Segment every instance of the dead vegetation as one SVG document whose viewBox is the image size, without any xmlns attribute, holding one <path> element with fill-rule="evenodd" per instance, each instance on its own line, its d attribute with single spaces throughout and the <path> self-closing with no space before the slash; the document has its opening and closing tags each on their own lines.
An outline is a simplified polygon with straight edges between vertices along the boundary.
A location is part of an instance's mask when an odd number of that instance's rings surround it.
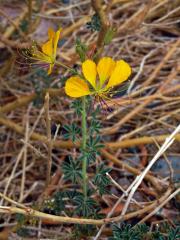
<svg viewBox="0 0 180 240">
<path fill-rule="evenodd" d="M 158 0 L 142 1 L 118 0 L 104 1 L 104 5 L 97 1 L 84 0 L 60 1 L 53 0 L 37 1 L 30 0 L 26 1 L 0 1 L 0 97 L 0 195 L 1 199 L 0 208 L 0 239 L 23 239 L 17 234 L 18 224 L 13 214 L 22 213 L 28 217 L 33 216 L 40 218 L 38 222 L 29 221 L 27 227 L 29 235 L 26 239 L 71 239 L 72 224 L 62 224 L 67 223 L 95 224 L 99 227 L 93 237 L 97 239 L 107 239 L 111 231 L 108 224 L 105 229 L 103 223 L 118 222 L 124 220 L 130 223 L 145 222 L 152 226 L 157 223 L 167 222 L 174 227 L 174 218 L 178 221 L 177 208 L 179 201 L 177 180 L 179 179 L 179 158 L 180 134 L 177 127 L 180 121 L 180 91 L 179 70 L 180 42 L 179 38 L 180 14 L 180 1 Z M 60 67 L 56 67 L 53 74 L 49 77 L 37 68 L 30 67 L 18 52 L 31 45 L 33 39 L 42 42 L 46 40 L 47 29 L 50 25 L 55 28 L 62 25 L 63 31 L 58 50 L 58 60 L 64 62 L 69 66 L 78 68 L 80 61 L 75 51 L 75 43 L 77 38 L 88 45 L 90 54 L 97 46 L 101 51 L 103 56 L 110 56 L 124 59 L 132 66 L 133 72 L 127 88 L 108 104 L 113 110 L 107 114 L 99 114 L 102 124 L 101 134 L 104 145 L 96 164 L 103 162 L 108 166 L 112 168 L 109 177 L 112 182 L 110 189 L 111 195 L 95 196 L 103 207 L 102 212 L 106 216 L 102 219 L 83 219 L 66 217 L 65 213 L 62 217 L 41 212 L 38 207 L 44 199 L 52 197 L 53 193 L 62 189 L 71 189 L 73 186 L 64 180 L 61 168 L 62 163 L 70 153 L 77 156 L 80 143 L 63 140 L 63 125 L 80 121 L 73 115 L 69 105 L 71 101 L 64 93 L 62 77 L 70 74 Z M 176 130 L 175 140 L 172 146 L 161 153 L 161 159 L 168 167 L 162 168 L 163 174 L 155 169 L 147 169 L 149 164 L 167 138 Z M 98 12 L 103 23 L 103 27 L 100 32 L 89 30 L 86 25 L 94 14 L 94 10 Z M 111 44 L 104 47 L 102 43 L 105 32 L 112 25 L 116 32 Z M 52 159 L 51 180 L 47 175 L 47 156 Z M 135 178 L 146 171 L 142 179 Z M 160 205 L 162 211 L 157 214 Z M 49 99 L 44 101 L 46 95 Z"/>
</svg>

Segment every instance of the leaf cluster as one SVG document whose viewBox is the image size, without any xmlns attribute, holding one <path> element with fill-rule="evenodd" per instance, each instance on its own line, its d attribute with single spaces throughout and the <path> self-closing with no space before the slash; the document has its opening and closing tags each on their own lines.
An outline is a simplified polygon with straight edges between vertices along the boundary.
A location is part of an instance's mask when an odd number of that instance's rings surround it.
<svg viewBox="0 0 180 240">
<path fill-rule="evenodd" d="M 93 31 L 98 31 L 98 33 L 101 29 L 101 23 L 100 18 L 98 14 L 94 14 L 91 19 L 91 21 L 87 23 L 87 28 Z"/>
<path fill-rule="evenodd" d="M 81 100 L 79 99 L 77 99 L 73 101 L 70 107 L 72 108 L 70 109 L 73 109 L 75 113 L 78 117 L 80 117 L 82 112 L 82 107 Z"/>
<path fill-rule="evenodd" d="M 60 191 L 54 194 L 54 196 L 50 199 L 44 201 L 43 207 L 43 211 L 56 215 L 59 215 L 63 213 L 61 212 L 65 212 L 68 216 L 72 217 L 73 216 L 82 216 L 86 218 L 101 218 L 101 215 L 98 213 L 100 209 L 97 203 L 91 198 L 91 194 L 92 194 L 91 190 L 88 191 L 88 196 L 86 197 L 80 192 L 74 189 L 75 190 L 68 190 Z M 66 205 L 70 206 L 67 210 Z"/>
<path fill-rule="evenodd" d="M 29 79 L 32 83 L 34 88 L 34 90 L 37 95 L 37 96 L 33 102 L 34 106 L 38 106 L 43 103 L 44 99 L 43 94 L 42 94 L 44 89 L 49 88 L 52 81 L 52 77 L 48 75 L 46 71 L 44 69 L 40 68 L 41 69 L 37 69 L 33 74 L 29 76 L 28 81 Z"/>
<path fill-rule="evenodd" d="M 153 231 L 151 232 L 149 227 L 146 224 L 138 225 L 134 227 L 128 224 L 121 224 L 119 228 L 117 225 L 113 225 L 112 227 L 113 233 L 113 237 L 110 237 L 109 240 L 153 240 L 176 240 L 180 239 L 180 227 L 178 226 L 175 228 L 173 228 L 167 225 L 166 230 L 165 232 L 161 232 L 158 230 Z"/>
<path fill-rule="evenodd" d="M 87 123 L 88 127 L 88 131 L 87 146 L 85 150 L 80 147 L 81 152 L 78 158 L 73 160 L 70 156 L 68 161 L 63 162 L 62 168 L 64 175 L 64 179 L 73 183 L 77 183 L 77 184 L 82 182 L 82 176 L 81 172 L 82 162 L 85 156 L 87 159 L 88 165 L 95 162 L 98 155 L 100 155 L 100 151 L 103 146 L 100 135 L 99 134 L 101 126 L 100 121 L 96 118 L 100 111 L 99 107 L 92 111 L 91 107 L 92 105 L 92 98 L 86 98 L 87 106 L 90 106 L 87 112 L 91 112 L 91 117 Z M 107 188 L 110 183 L 110 181 L 106 174 L 111 170 L 109 168 L 105 168 L 103 164 L 97 166 L 96 173 L 92 180 L 93 184 L 97 187 L 97 190 L 101 195 L 109 193 Z M 66 139 L 70 139 L 74 142 L 80 139 L 81 135 L 81 130 L 79 126 L 74 122 L 70 125 L 65 125 L 64 128 L 65 132 L 64 137 Z M 81 116 L 82 110 L 82 106 L 81 101 L 78 99 L 71 104 L 71 108 L 73 108 L 77 116 Z"/>
<path fill-rule="evenodd" d="M 112 170 L 109 168 L 107 168 L 103 165 L 105 164 L 100 164 L 97 169 L 97 172 L 94 177 L 93 182 L 95 186 L 96 184 L 96 186 L 98 190 L 100 195 L 107 194 L 109 193 L 107 189 L 108 185 L 112 184 L 111 183 L 110 180 L 107 176 L 106 174 L 110 172 Z"/>
<path fill-rule="evenodd" d="M 87 148 L 85 153 L 83 154 L 86 154 L 89 164 L 91 162 L 95 162 L 96 156 L 100 154 L 100 149 L 104 146 L 101 142 L 100 144 L 100 136 L 95 136 L 97 137 L 90 136 L 87 143 Z"/>
<path fill-rule="evenodd" d="M 78 139 L 81 132 L 81 130 L 77 125 L 77 124 L 73 122 L 72 124 L 68 125 L 64 125 L 64 127 L 63 127 L 65 131 L 64 138 L 67 139 L 65 140 L 70 139 L 74 142 Z"/>
<path fill-rule="evenodd" d="M 76 44 L 76 52 L 79 56 L 82 63 L 83 62 L 86 60 L 86 55 L 88 48 L 86 44 L 82 43 L 80 39 L 78 38 L 77 37 Z"/>
<path fill-rule="evenodd" d="M 65 180 L 69 180 L 73 182 L 71 183 L 77 183 L 82 179 L 81 166 L 81 165 L 80 161 L 75 161 L 71 158 L 73 157 L 69 157 L 69 161 L 64 162 L 62 166 L 62 170 L 64 174 L 64 178 Z"/>
</svg>

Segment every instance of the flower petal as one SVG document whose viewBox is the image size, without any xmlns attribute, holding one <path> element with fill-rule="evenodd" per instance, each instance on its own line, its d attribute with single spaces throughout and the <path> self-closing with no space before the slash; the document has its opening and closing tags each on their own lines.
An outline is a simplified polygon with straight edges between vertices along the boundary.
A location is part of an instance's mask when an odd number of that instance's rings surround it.
<svg viewBox="0 0 180 240">
<path fill-rule="evenodd" d="M 53 45 L 54 51 L 53 49 L 54 53 L 53 51 L 54 55 L 54 58 L 56 58 L 57 44 L 58 46 L 59 37 L 62 30 L 62 28 L 60 28 L 55 34 L 53 41 Z"/>
<path fill-rule="evenodd" d="M 54 65 L 53 64 L 49 64 L 48 74 L 49 76 L 52 72 L 52 69 Z"/>
<path fill-rule="evenodd" d="M 71 77 L 66 81 L 65 86 L 65 91 L 68 96 L 76 98 L 91 94 L 90 90 L 89 89 L 88 84 L 82 79 L 76 76 L 75 77 Z"/>
<path fill-rule="evenodd" d="M 48 33 L 49 39 L 50 39 L 54 38 L 55 34 L 54 30 L 51 28 L 48 29 Z"/>
<path fill-rule="evenodd" d="M 108 57 L 105 57 L 101 58 L 97 66 L 97 71 L 99 76 L 100 82 L 101 87 L 110 76 L 115 67 L 115 62 L 112 58 Z"/>
<path fill-rule="evenodd" d="M 84 76 L 89 83 L 94 87 L 95 90 L 96 88 L 96 77 L 97 73 L 95 61 L 94 63 L 93 61 L 88 59 L 89 60 L 84 61 L 82 64 L 82 71 L 84 75 Z"/>
<path fill-rule="evenodd" d="M 108 83 L 107 84 L 106 89 L 118 85 L 127 80 L 131 73 L 131 68 L 128 63 L 127 63 L 123 60 L 121 60 L 116 62 L 116 65 L 112 73 Z"/>
<path fill-rule="evenodd" d="M 48 56 L 50 56 L 50 58 L 53 54 L 53 43 L 51 38 L 50 40 L 43 44 L 42 47 L 42 52 Z"/>
</svg>

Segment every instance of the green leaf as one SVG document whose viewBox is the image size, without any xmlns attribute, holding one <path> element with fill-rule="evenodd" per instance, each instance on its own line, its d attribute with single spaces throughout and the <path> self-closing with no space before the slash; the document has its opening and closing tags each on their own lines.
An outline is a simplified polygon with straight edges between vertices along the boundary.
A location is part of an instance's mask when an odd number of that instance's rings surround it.
<svg viewBox="0 0 180 240">
<path fill-rule="evenodd" d="M 84 62 L 86 59 L 86 53 L 88 49 L 88 48 L 84 43 L 83 44 L 79 38 L 77 38 L 76 43 L 76 52 L 79 56 L 82 62 Z"/>
<path fill-rule="evenodd" d="M 85 154 L 88 160 L 88 163 L 93 162 L 96 160 L 96 155 L 100 155 L 100 149 L 104 147 L 105 146 L 101 143 L 100 138 L 100 136 L 95 136 L 97 137 L 90 136 L 90 137 L 87 143 L 87 148 L 85 152 L 83 152 L 83 156 Z"/>
<path fill-rule="evenodd" d="M 113 28 L 109 28 L 106 33 L 104 39 L 104 44 L 106 45 L 110 44 L 110 43 L 112 40 L 116 32 L 117 31 Z"/>
<path fill-rule="evenodd" d="M 99 133 L 100 131 L 101 125 L 99 121 L 94 119 L 92 119 L 90 125 L 91 123 L 90 128 L 90 135 L 93 135 L 95 133 Z"/>
<path fill-rule="evenodd" d="M 64 162 L 62 166 L 62 170 L 64 174 L 64 179 L 66 180 L 70 180 L 74 183 L 78 183 L 79 180 L 82 179 L 81 168 L 80 163 L 78 161 L 74 161 L 71 157 L 68 162 Z"/>
<path fill-rule="evenodd" d="M 110 172 L 112 170 L 109 168 L 105 168 L 104 164 L 102 164 L 97 168 L 97 172 L 93 179 L 93 182 L 97 187 L 100 195 L 107 194 L 110 192 L 107 190 L 107 186 L 111 184 L 111 182 L 109 178 L 107 177 L 106 173 Z"/>
<path fill-rule="evenodd" d="M 93 136 L 90 136 L 89 140 L 87 144 L 88 150 L 94 152 L 98 152 L 101 148 L 105 147 L 104 146 L 101 142 L 100 136 L 97 136 L 93 138 Z"/>
<path fill-rule="evenodd" d="M 86 198 L 82 195 L 80 195 L 74 198 L 74 202 L 76 206 L 76 213 L 81 216 L 85 217 L 89 217 L 94 213 L 95 209 L 95 208 L 97 205 L 97 203 L 90 197 L 86 197 Z"/>
<path fill-rule="evenodd" d="M 165 239 L 161 232 L 157 231 L 155 232 L 153 232 L 152 235 L 152 239 L 155 240 L 165 240 Z"/>
<path fill-rule="evenodd" d="M 29 23 L 27 20 L 23 19 L 20 24 L 20 28 L 23 32 L 27 32 L 28 31 L 28 27 Z"/>
<path fill-rule="evenodd" d="M 128 224 L 124 225 L 126 224 L 121 224 L 120 227 L 119 227 L 115 225 L 113 225 L 113 236 L 114 236 L 113 240 L 142 240 L 141 236 L 139 234 L 136 230 L 131 227 L 132 226 Z"/>
<path fill-rule="evenodd" d="M 168 235 L 167 240 L 176 240 L 180 239 L 180 227 L 176 227 L 175 229 L 173 228 L 170 229 Z"/>
<path fill-rule="evenodd" d="M 74 109 L 75 113 L 79 116 L 81 116 L 82 110 L 82 101 L 79 99 L 77 99 L 73 101 L 71 105 L 71 108 Z"/>
<path fill-rule="evenodd" d="M 81 194 L 82 193 L 75 191 L 77 190 L 69 191 L 70 190 L 64 192 L 64 196 L 70 200 L 70 201 L 74 199 L 76 197 L 80 196 Z"/>
<path fill-rule="evenodd" d="M 73 238 L 72 239 L 76 240 L 83 239 L 87 239 L 88 235 L 89 236 L 95 235 L 96 227 L 97 226 L 92 225 L 88 225 L 76 224 L 75 227 L 75 231 L 73 235 Z"/>
<path fill-rule="evenodd" d="M 65 204 L 63 199 L 64 197 L 64 193 L 62 192 L 58 192 L 54 195 L 53 208 L 54 208 L 53 211 L 54 211 L 56 215 L 60 215 L 61 213 L 65 208 Z"/>
<path fill-rule="evenodd" d="M 96 110 L 95 108 L 94 111 L 91 113 L 92 117 L 92 118 L 96 118 L 97 116 L 101 111 L 100 106 L 97 106 Z"/>
<path fill-rule="evenodd" d="M 98 14 L 94 14 L 91 19 L 91 21 L 87 23 L 87 28 L 91 29 L 93 31 L 100 31 L 101 29 L 101 23 L 100 18 Z"/>
<path fill-rule="evenodd" d="M 16 221 L 17 221 L 19 225 L 21 225 L 25 224 L 25 223 L 27 219 L 27 217 L 22 214 L 18 213 L 15 215 Z"/>
<path fill-rule="evenodd" d="M 150 232 L 150 231 L 149 227 L 145 224 L 143 224 L 135 226 L 135 227 L 128 224 L 124 224 L 122 223 L 119 228 L 118 226 L 114 224 L 112 227 L 113 233 L 113 237 L 109 238 L 109 240 L 143 240 L 147 239 L 156 240 L 176 240 L 180 239 L 180 227 L 173 228 L 168 225 L 167 224 L 167 228 L 162 227 L 165 231 L 166 232 L 161 232 L 157 229 L 156 228 L 154 232 Z M 163 236 L 163 234 L 167 236 L 168 237 Z"/>
<path fill-rule="evenodd" d="M 139 236 L 143 237 L 144 235 L 145 234 L 149 232 L 149 227 L 145 224 L 140 224 L 138 225 L 137 225 L 135 229 L 139 234 Z"/>
<path fill-rule="evenodd" d="M 63 128 L 65 129 L 66 133 L 63 135 L 65 139 L 71 139 L 74 143 L 77 139 L 78 135 L 80 135 L 81 131 L 79 127 L 74 123 L 70 124 L 72 125 L 65 125 Z"/>
<path fill-rule="evenodd" d="M 18 228 L 16 231 L 17 235 L 21 237 L 22 238 L 27 238 L 31 236 L 31 234 L 30 230 L 22 227 L 23 228 Z"/>
<path fill-rule="evenodd" d="M 106 173 L 108 173 L 112 170 L 109 168 L 105 168 L 104 164 L 100 164 L 97 170 L 97 172 L 95 176 L 94 177 L 94 184 L 98 185 L 102 185 L 106 186 L 110 184 L 111 182 L 109 178 L 107 177 Z"/>
</svg>

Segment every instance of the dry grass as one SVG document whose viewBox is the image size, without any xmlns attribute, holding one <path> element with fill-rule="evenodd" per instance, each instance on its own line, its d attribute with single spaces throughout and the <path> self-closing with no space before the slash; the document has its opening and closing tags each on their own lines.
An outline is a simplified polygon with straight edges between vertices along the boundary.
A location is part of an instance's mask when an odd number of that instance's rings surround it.
<svg viewBox="0 0 180 240">
<path fill-rule="evenodd" d="M 114 0 L 103 6 L 101 10 L 106 11 L 104 30 L 110 24 L 116 28 L 117 32 L 111 44 L 105 47 L 102 52 L 117 59 L 123 58 L 133 67 L 133 74 L 125 94 L 108 103 L 112 108 L 112 112 L 106 115 L 102 114 L 98 117 L 102 120 L 103 128 L 101 133 L 105 146 L 98 161 L 102 161 L 113 168 L 111 178 L 125 190 L 123 196 L 115 183 L 111 190 L 114 195 L 105 197 L 105 204 L 103 198 L 99 200 L 104 207 L 103 212 L 108 215 L 105 221 L 110 222 L 124 218 L 130 222 L 134 220 L 143 221 L 143 217 L 150 212 L 156 213 L 160 202 L 163 209 L 172 209 L 171 215 L 161 215 L 161 220 L 172 222 L 176 209 L 169 200 L 180 190 L 175 191 L 175 185 L 170 176 L 177 174 L 179 170 L 175 168 L 173 174 L 171 165 L 172 156 L 179 158 L 179 150 L 180 134 L 175 135 L 176 141 L 165 152 L 169 166 L 168 177 L 163 177 L 148 170 L 141 180 L 141 186 L 137 185 L 135 196 L 130 195 L 128 204 L 130 204 L 129 213 L 124 201 L 117 202 L 117 198 L 124 197 L 130 192 L 133 180 L 137 183 L 135 175 L 140 175 L 153 157 L 158 151 L 157 143 L 161 145 L 165 140 L 177 127 L 180 121 L 180 94 L 179 67 L 178 59 L 180 55 L 179 24 L 179 12 L 180 1 L 157 0 L 147 1 Z M 21 68 L 17 61 L 23 61 L 19 56 L 17 50 L 31 45 L 31 39 L 35 39 L 41 42 L 46 40 L 47 26 L 62 26 L 64 42 L 58 51 L 58 59 L 70 66 L 80 63 L 74 47 L 77 36 L 92 50 L 98 40 L 98 47 L 102 47 L 101 39 L 96 32 L 91 32 L 86 26 L 94 12 L 89 0 L 72 0 L 70 4 L 63 4 L 59 1 L 51 0 L 42 1 L 42 5 L 37 3 L 40 1 L 28 1 L 30 5 L 26 5 L 25 1 L 9 1 L 0 2 L 0 47 L 1 51 L 0 60 L 0 168 L 0 181 L 1 203 L 0 212 L 5 213 L 10 210 L 13 215 L 1 214 L 1 224 L 0 239 L 22 239 L 15 233 L 16 227 L 16 221 L 13 214 L 19 211 L 29 215 L 28 211 L 34 202 L 41 203 L 44 196 L 51 196 L 54 192 L 71 186 L 64 182 L 60 166 L 64 159 L 71 153 L 76 157 L 79 145 L 64 141 L 61 135 L 56 132 L 55 137 L 50 135 L 50 124 L 60 124 L 60 129 L 65 124 L 69 124 L 79 119 L 74 119 L 69 107 L 70 99 L 66 97 L 61 86 L 60 76 L 67 74 L 61 67 L 54 70 L 57 74 L 52 75 L 49 87 L 46 91 L 42 82 L 35 74 L 37 69 Z M 54 222 L 53 217 L 41 216 L 43 212 L 36 215 L 42 217 L 39 225 L 28 224 L 27 228 L 34 234 L 30 239 L 61 239 L 65 234 L 67 239 L 71 232 L 71 225 L 47 225 Z M 44 106 L 44 97 L 39 105 L 34 105 L 32 101 L 40 97 L 35 90 L 35 83 L 42 90 L 44 95 L 49 96 Z M 25 35 L 21 28 L 23 19 L 31 21 Z M 158 219 L 148 216 L 147 222 L 151 224 Z M 77 222 L 72 220 L 65 221 L 65 215 L 56 222 Z M 47 154 L 52 161 L 48 163 L 48 173 L 46 176 L 47 162 Z M 108 239 L 105 230 L 99 239 Z M 103 221 L 94 220 L 96 224 L 103 225 Z M 51 181 L 49 185 L 49 173 L 51 168 Z M 114 209 L 111 215 L 114 219 L 109 219 L 112 208 Z M 60 89 L 52 89 L 57 85 Z M 134 164 L 135 158 L 139 160 Z M 53 141 L 49 140 L 54 137 Z"/>
</svg>

